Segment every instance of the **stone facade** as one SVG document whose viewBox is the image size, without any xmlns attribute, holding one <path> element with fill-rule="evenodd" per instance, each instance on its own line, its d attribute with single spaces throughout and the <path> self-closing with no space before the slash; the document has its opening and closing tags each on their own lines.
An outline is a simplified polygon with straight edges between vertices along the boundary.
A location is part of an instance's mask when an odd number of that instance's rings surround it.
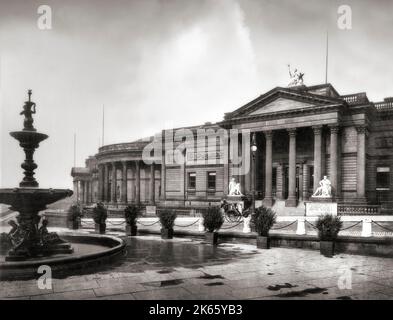
<svg viewBox="0 0 393 320">
<path fill-rule="evenodd" d="M 153 164 L 144 162 L 142 155 L 145 148 L 154 141 L 154 137 L 129 143 L 102 146 L 96 155 L 87 159 L 85 168 L 73 168 L 74 188 L 80 202 L 89 203 L 100 201 L 110 204 L 140 203 L 161 206 L 196 208 L 219 202 L 227 193 L 229 180 L 233 175 L 240 182 L 244 193 L 254 193 L 267 207 L 281 201 L 289 208 L 304 207 L 303 202 L 311 196 L 317 184 L 326 174 L 331 181 L 335 199 L 340 203 L 381 205 L 387 208 L 392 207 L 393 190 L 393 101 L 390 97 L 379 103 L 369 102 L 366 93 L 340 96 L 330 84 L 309 87 L 275 88 L 233 112 L 225 114 L 224 120 L 218 123 L 186 128 L 182 128 L 185 139 L 180 140 L 163 130 L 159 138 L 168 142 L 167 136 L 175 149 L 187 140 L 187 135 L 194 137 L 193 148 L 185 148 L 184 155 L 186 160 L 180 164 L 169 160 L 167 152 L 161 152 Z M 231 158 L 231 148 L 220 149 L 222 142 L 219 130 L 235 130 L 251 132 L 248 137 L 239 139 L 236 151 L 244 162 L 249 162 L 251 169 L 243 174 L 234 174 L 235 165 L 224 159 Z M 207 146 L 205 138 L 195 139 L 199 129 L 214 131 L 218 138 L 214 148 Z M 254 134 L 257 148 L 254 158 L 245 149 L 250 147 L 251 138 Z M 224 142 L 229 144 L 231 135 Z"/>
</svg>

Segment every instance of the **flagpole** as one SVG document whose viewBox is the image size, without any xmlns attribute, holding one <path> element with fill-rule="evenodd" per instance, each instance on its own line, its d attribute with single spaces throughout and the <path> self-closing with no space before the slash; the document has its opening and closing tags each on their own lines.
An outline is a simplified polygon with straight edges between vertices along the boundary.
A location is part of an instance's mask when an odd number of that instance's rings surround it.
<svg viewBox="0 0 393 320">
<path fill-rule="evenodd" d="M 102 146 L 104 146 L 105 128 L 105 107 L 103 104 L 102 115 Z"/>
<path fill-rule="evenodd" d="M 329 83 L 328 82 L 328 67 L 329 51 L 329 33 L 327 30 L 326 35 L 326 57 L 325 74 L 325 84 Z"/>
<path fill-rule="evenodd" d="M 74 167 L 76 167 L 76 133 L 74 133 Z"/>
</svg>

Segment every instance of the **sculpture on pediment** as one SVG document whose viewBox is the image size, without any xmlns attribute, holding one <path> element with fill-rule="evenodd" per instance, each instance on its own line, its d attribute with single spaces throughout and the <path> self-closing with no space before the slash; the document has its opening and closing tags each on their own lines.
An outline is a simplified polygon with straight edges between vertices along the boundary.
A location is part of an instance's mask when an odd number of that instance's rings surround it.
<svg viewBox="0 0 393 320">
<path fill-rule="evenodd" d="M 292 73 L 291 68 L 289 64 L 288 63 L 288 68 L 291 81 L 290 82 L 288 85 L 288 87 L 299 86 L 304 84 L 304 73 L 303 73 L 299 71 L 295 68 L 293 72 Z"/>
<path fill-rule="evenodd" d="M 232 177 L 230 182 L 229 185 L 228 195 L 231 196 L 240 196 L 242 195 L 241 190 L 240 183 L 236 181 L 234 177 Z"/>
<path fill-rule="evenodd" d="M 324 176 L 323 181 L 322 179 L 319 183 L 319 186 L 313 195 L 313 197 L 326 198 L 331 198 L 332 196 L 331 181 L 326 177 L 328 176 Z"/>
</svg>

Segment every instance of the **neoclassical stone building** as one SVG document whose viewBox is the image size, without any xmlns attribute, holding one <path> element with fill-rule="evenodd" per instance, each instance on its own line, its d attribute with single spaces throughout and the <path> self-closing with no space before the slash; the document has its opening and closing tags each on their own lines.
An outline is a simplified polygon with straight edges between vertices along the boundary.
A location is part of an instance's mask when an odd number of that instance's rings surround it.
<svg viewBox="0 0 393 320">
<path fill-rule="evenodd" d="M 277 87 L 234 111 L 225 114 L 223 121 L 213 124 L 209 123 L 199 126 L 180 129 L 188 132 L 183 136 L 194 135 L 196 147 L 192 150 L 184 149 L 185 161 L 181 163 L 168 162 L 168 155 L 161 150 L 153 163 L 146 163 L 143 157 L 144 149 L 152 143 L 154 137 L 133 142 L 102 146 L 97 154 L 86 159 L 86 168 L 73 168 L 74 191 L 80 201 L 87 204 L 101 201 L 118 208 L 128 203 L 138 203 L 160 207 L 197 208 L 218 202 L 227 195 L 229 181 L 233 177 L 240 182 L 243 193 L 253 193 L 258 201 L 275 208 L 281 213 L 305 210 L 303 202 L 309 199 L 318 183 L 326 175 L 331 180 L 334 196 L 342 208 L 350 207 L 354 210 L 387 210 L 392 207 L 393 195 L 393 98 L 387 98 L 382 102 L 370 102 L 365 92 L 348 95 L 340 95 L 331 84 L 313 86 Z M 250 163 L 250 169 L 243 174 L 234 174 L 234 165 L 231 161 L 231 148 L 222 148 L 222 142 L 229 144 L 232 136 L 223 140 L 217 134 L 217 149 L 197 148 L 206 144 L 205 138 L 198 138 L 197 133 L 200 129 L 222 132 L 236 129 L 249 135 L 239 135 L 237 153 L 242 161 Z M 183 142 L 164 130 L 158 138 L 167 141 L 169 137 L 175 149 Z M 254 144 L 258 148 L 254 154 L 245 150 Z"/>
</svg>

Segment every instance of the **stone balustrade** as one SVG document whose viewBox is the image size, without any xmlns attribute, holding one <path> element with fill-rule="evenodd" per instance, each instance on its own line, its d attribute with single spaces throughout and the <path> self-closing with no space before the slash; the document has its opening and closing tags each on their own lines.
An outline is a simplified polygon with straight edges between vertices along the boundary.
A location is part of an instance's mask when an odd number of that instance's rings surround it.
<svg viewBox="0 0 393 320">
<path fill-rule="evenodd" d="M 350 205 L 347 204 L 343 205 L 338 205 L 338 215 L 377 215 L 381 214 L 381 206 L 377 205 Z"/>
<path fill-rule="evenodd" d="M 368 103 L 369 101 L 367 97 L 366 93 L 356 93 L 358 94 L 353 94 L 344 96 L 342 97 L 347 103 L 351 105 L 355 104 Z"/>
</svg>

